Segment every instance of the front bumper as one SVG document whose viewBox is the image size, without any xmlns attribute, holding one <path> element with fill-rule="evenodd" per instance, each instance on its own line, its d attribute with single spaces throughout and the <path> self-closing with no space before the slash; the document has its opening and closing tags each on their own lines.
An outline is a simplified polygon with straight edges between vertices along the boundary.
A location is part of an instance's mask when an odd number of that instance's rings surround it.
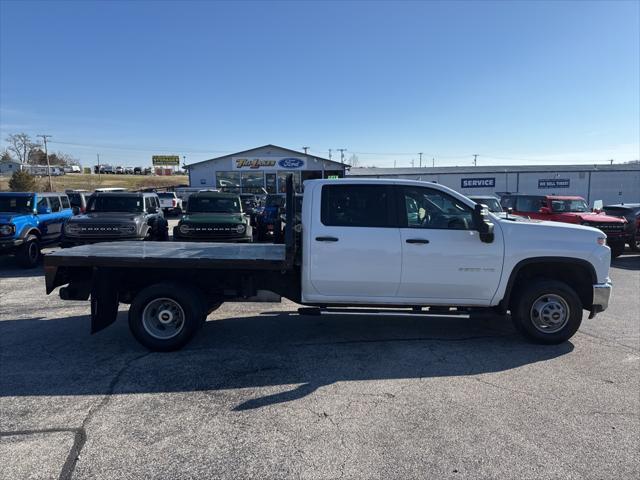
<svg viewBox="0 0 640 480">
<path fill-rule="evenodd" d="M 94 238 L 65 237 L 64 236 L 60 244 L 62 248 L 67 248 L 84 245 L 107 242 L 126 241 L 143 241 L 144 237 L 133 236 L 135 237 L 116 237 Z"/>
<path fill-rule="evenodd" d="M 612 283 L 608 278 L 605 283 L 597 284 L 593 284 L 593 301 L 589 318 L 593 318 L 596 314 L 602 312 L 608 308 L 612 290 Z"/>
<path fill-rule="evenodd" d="M 12 253 L 19 247 L 24 243 L 24 240 L 19 238 L 13 238 L 7 239 L 0 240 L 0 254 L 8 254 Z"/>
</svg>

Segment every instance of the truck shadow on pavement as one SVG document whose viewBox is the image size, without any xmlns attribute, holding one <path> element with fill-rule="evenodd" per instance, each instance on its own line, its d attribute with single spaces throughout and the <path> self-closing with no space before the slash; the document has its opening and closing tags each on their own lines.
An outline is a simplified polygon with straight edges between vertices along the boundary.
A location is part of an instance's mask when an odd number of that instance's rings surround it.
<svg viewBox="0 0 640 480">
<path fill-rule="evenodd" d="M 612 260 L 611 267 L 615 268 L 619 268 L 627 270 L 640 270 L 640 254 L 626 254 L 628 255 L 621 256 Z"/>
<path fill-rule="evenodd" d="M 574 346 L 569 342 L 553 346 L 535 345 L 524 342 L 502 319 L 491 317 L 484 319 L 390 315 L 343 315 L 301 316 L 293 312 L 266 312 L 261 315 L 220 319 L 207 322 L 198 336 L 183 350 L 171 353 L 150 353 L 137 344 L 128 331 L 125 312 L 121 312 L 118 320 L 112 327 L 90 337 L 88 316 L 49 319 L 35 318 L 0 322 L 0 397 L 21 396 L 98 395 L 200 391 L 213 392 L 244 388 L 242 395 L 250 398 L 230 407 L 234 410 L 248 410 L 301 399 L 321 387 L 344 381 L 355 381 L 467 376 L 504 371 L 556 358 L 571 352 Z"/>
</svg>

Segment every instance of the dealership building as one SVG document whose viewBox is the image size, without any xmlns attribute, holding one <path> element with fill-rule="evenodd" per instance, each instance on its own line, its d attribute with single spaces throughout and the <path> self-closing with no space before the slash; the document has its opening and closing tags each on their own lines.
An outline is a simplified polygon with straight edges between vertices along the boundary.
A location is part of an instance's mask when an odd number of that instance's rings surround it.
<svg viewBox="0 0 640 480">
<path fill-rule="evenodd" d="M 293 174 L 294 183 L 298 192 L 302 192 L 302 182 L 312 179 L 333 178 L 342 178 L 345 174 L 345 164 L 309 154 L 273 145 L 267 145 L 260 147 L 191 164 L 187 166 L 190 186 L 196 188 L 213 188 L 240 193 L 285 193 L 285 181 L 288 174 Z"/>
<path fill-rule="evenodd" d="M 352 168 L 348 174 L 353 177 L 393 178 L 414 179 L 442 184 L 466 195 L 494 195 L 506 192 L 539 195 L 578 195 L 586 199 L 591 206 L 595 200 L 602 200 L 605 204 L 620 203 L 640 203 L 640 162 L 614 165 L 566 165 L 467 167 L 407 168 Z"/>
</svg>

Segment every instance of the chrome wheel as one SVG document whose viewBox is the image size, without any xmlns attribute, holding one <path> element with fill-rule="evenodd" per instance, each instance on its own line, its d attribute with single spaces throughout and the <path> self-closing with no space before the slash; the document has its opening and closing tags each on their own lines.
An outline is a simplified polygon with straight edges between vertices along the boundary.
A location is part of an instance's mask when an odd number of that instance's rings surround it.
<svg viewBox="0 0 640 480">
<path fill-rule="evenodd" d="M 142 321 L 144 329 L 148 334 L 157 339 L 164 340 L 170 339 L 176 336 L 183 330 L 185 322 L 185 314 L 183 309 L 178 302 L 169 298 L 158 298 L 149 302 L 144 309 L 142 315 Z"/>
<path fill-rule="evenodd" d="M 532 323 L 537 330 L 543 333 L 548 334 L 556 333 L 564 328 L 568 321 L 570 316 L 570 309 L 567 302 L 561 296 L 553 294 L 550 294 L 541 296 L 533 302 L 530 312 L 530 318 Z"/>
</svg>

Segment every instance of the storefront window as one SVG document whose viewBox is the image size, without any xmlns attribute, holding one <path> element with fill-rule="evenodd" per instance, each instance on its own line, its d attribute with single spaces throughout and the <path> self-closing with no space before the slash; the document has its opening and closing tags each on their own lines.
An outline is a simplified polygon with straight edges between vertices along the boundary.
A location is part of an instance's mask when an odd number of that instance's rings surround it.
<svg viewBox="0 0 640 480">
<path fill-rule="evenodd" d="M 244 193 L 262 193 L 261 189 L 264 187 L 264 172 L 242 172 L 242 179 L 241 181 L 242 185 L 242 189 Z"/>
<path fill-rule="evenodd" d="M 265 176 L 266 181 L 265 184 L 265 188 L 268 194 L 275 194 L 276 192 L 276 174 L 274 173 L 266 173 Z"/>
<path fill-rule="evenodd" d="M 295 191 L 298 193 L 301 193 L 301 179 L 300 172 L 290 171 L 280 171 L 277 173 L 278 179 L 278 193 L 286 193 L 286 179 L 289 174 L 293 174 L 293 179 Z"/>
<path fill-rule="evenodd" d="M 227 191 L 239 192 L 240 182 L 240 172 L 216 172 L 216 188 Z"/>
</svg>

